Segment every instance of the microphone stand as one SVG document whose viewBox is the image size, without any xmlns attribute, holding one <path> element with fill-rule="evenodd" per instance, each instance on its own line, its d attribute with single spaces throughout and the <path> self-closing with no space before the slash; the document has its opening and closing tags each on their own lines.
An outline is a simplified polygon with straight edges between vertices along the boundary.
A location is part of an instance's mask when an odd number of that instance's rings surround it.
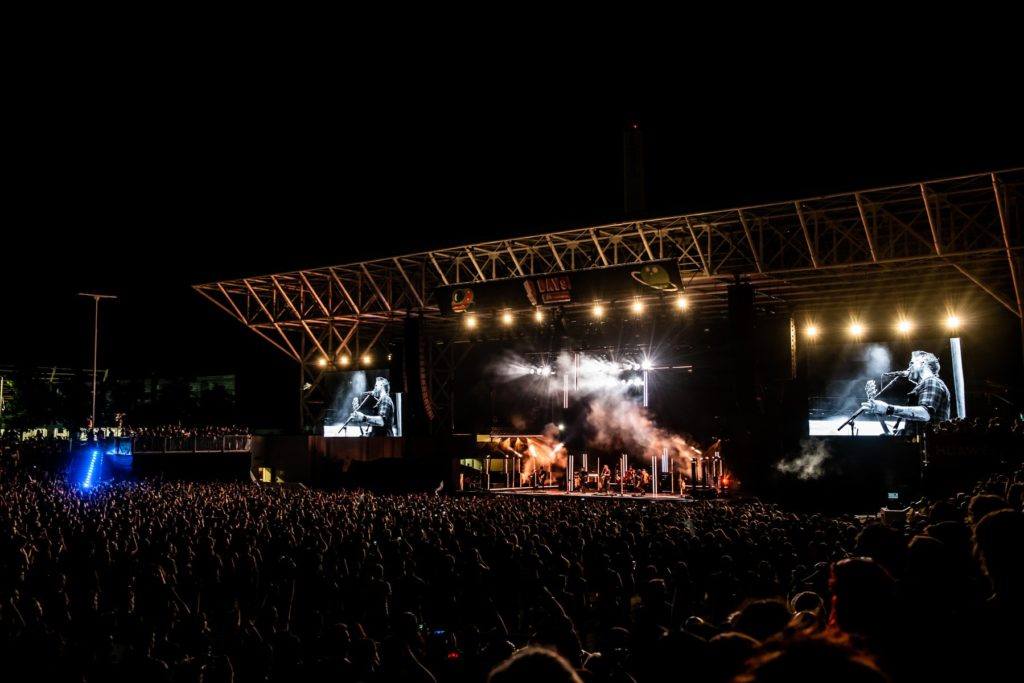
<svg viewBox="0 0 1024 683">
<path fill-rule="evenodd" d="M 345 429 L 353 418 L 356 412 L 361 412 L 362 408 L 368 399 L 373 395 L 372 392 L 366 392 L 364 397 L 356 409 L 352 411 L 346 421 L 341 425 L 340 429 L 343 430 Z"/>
<path fill-rule="evenodd" d="M 867 408 L 861 407 L 845 422 L 836 430 L 840 431 L 848 425 L 850 425 L 852 430 L 852 424 L 857 417 L 867 411 Z M 880 396 L 899 379 L 904 375 L 897 374 L 895 377 L 880 390 L 879 390 L 875 396 L 876 398 Z"/>
</svg>

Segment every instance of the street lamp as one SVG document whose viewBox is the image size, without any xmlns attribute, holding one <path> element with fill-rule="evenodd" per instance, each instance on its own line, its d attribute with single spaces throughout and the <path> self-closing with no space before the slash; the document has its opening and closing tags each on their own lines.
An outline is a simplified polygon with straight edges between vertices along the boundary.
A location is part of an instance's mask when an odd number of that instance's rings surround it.
<svg viewBox="0 0 1024 683">
<path fill-rule="evenodd" d="M 96 387 L 97 369 L 98 347 L 98 327 L 99 305 L 101 299 L 116 299 L 117 297 L 113 295 L 105 295 L 93 293 L 78 293 L 79 296 L 93 297 L 95 303 L 94 322 L 94 343 L 93 364 L 92 387 L 92 410 L 91 417 L 93 429 L 97 427 L 96 403 Z"/>
</svg>

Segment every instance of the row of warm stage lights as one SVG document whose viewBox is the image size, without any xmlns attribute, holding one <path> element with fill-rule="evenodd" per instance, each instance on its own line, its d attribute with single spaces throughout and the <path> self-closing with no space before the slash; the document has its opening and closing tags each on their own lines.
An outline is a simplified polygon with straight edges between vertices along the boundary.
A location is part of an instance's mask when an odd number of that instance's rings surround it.
<svg viewBox="0 0 1024 683">
<path fill-rule="evenodd" d="M 374 358 L 372 354 L 368 352 L 361 355 L 360 362 L 362 366 L 367 367 L 371 366 L 374 362 Z M 339 355 L 337 363 L 342 367 L 347 367 L 351 365 L 352 361 L 351 357 L 348 355 L 343 353 Z M 317 361 L 317 365 L 320 367 L 327 367 L 329 360 L 325 357 L 321 356 Z M 390 361 L 392 357 L 389 353 L 386 360 Z"/>
<path fill-rule="evenodd" d="M 902 335 L 907 335 L 914 331 L 916 326 L 914 321 L 904 317 L 900 317 L 893 326 L 896 332 Z M 853 338 L 862 337 L 867 331 L 866 325 L 859 320 L 853 319 L 846 328 L 847 334 Z M 945 327 L 948 331 L 955 332 L 961 328 L 962 320 L 957 314 L 949 314 L 943 322 Z M 823 329 L 813 322 L 809 322 L 804 326 L 803 331 L 806 336 L 811 339 L 816 339 L 823 333 Z"/>
<path fill-rule="evenodd" d="M 599 302 L 595 302 L 591 308 L 591 314 L 594 319 L 602 319 L 606 312 L 605 306 Z M 500 319 L 503 326 L 510 327 L 515 323 L 515 317 L 510 310 L 506 310 L 501 313 Z M 478 327 L 479 321 L 476 315 L 472 313 L 467 313 L 463 323 L 469 330 Z M 643 313 L 645 309 L 645 303 L 638 298 L 629 306 L 632 313 L 638 315 Z M 674 305 L 677 310 L 682 311 L 688 309 L 688 299 L 681 294 L 675 298 Z M 533 320 L 537 323 L 543 323 L 546 317 L 543 308 L 537 307 L 533 314 Z"/>
</svg>

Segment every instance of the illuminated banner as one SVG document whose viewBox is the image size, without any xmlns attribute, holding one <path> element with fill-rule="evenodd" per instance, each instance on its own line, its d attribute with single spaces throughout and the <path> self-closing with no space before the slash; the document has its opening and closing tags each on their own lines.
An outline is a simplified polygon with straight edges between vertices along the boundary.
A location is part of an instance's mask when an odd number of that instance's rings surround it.
<svg viewBox="0 0 1024 683">
<path fill-rule="evenodd" d="M 670 294 L 683 290 L 676 260 L 668 259 L 648 263 L 606 268 L 557 273 L 476 283 L 468 283 L 439 287 L 434 291 L 442 314 L 460 314 L 470 311 L 483 312 L 531 307 L 590 303 L 596 301 L 606 302 L 653 294 Z"/>
</svg>

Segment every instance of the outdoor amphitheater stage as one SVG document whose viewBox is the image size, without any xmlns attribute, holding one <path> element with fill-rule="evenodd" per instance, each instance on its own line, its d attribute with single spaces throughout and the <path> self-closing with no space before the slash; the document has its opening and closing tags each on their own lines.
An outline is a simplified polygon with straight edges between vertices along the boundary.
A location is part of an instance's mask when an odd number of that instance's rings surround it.
<svg viewBox="0 0 1024 683">
<path fill-rule="evenodd" d="M 550 487 L 541 488 L 490 489 L 490 493 L 497 495 L 544 499 L 583 499 L 599 501 L 631 501 L 657 503 L 682 503 L 686 504 L 706 500 L 722 499 L 728 496 L 727 492 L 710 489 L 688 489 L 685 494 L 674 493 L 644 494 L 624 493 L 568 492 L 561 488 Z"/>
</svg>

